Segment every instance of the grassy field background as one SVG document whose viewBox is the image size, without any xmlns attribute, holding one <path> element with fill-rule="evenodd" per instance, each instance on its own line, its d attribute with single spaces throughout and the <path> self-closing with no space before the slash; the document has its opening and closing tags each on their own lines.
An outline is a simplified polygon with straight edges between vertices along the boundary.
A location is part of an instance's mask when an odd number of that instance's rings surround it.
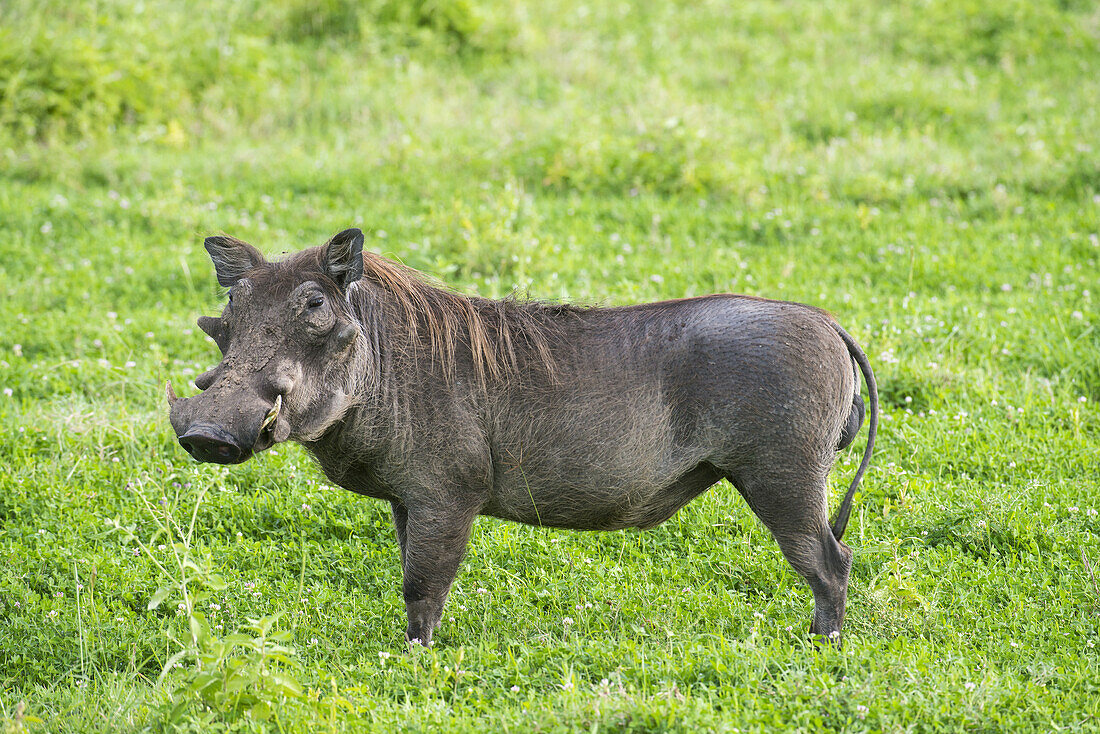
<svg viewBox="0 0 1100 734">
<path fill-rule="evenodd" d="M 1078 0 L 546 3 L 499 0 L 260 2 L 139 0 L 11 0 L 0 6 L 0 725 L 4 731 L 776 731 L 1035 731 L 1100 729 L 1100 330 L 1100 9 Z M 300 448 L 284 446 L 238 468 L 195 465 L 178 446 L 168 423 L 161 386 L 170 378 L 181 392 L 218 356 L 193 321 L 220 308 L 221 297 L 201 239 L 224 230 L 274 254 L 316 244 L 350 225 L 368 231 L 368 246 L 469 292 L 615 304 L 733 291 L 824 306 L 862 343 L 876 369 L 884 407 L 877 451 L 846 537 L 855 555 L 843 653 L 806 641 L 813 598 L 733 488 L 720 484 L 654 531 L 600 534 L 554 531 L 480 519 L 433 649 L 405 651 L 398 554 L 386 506 L 327 485 Z M 862 454 L 863 438 L 838 458 L 834 504 Z"/>
</svg>

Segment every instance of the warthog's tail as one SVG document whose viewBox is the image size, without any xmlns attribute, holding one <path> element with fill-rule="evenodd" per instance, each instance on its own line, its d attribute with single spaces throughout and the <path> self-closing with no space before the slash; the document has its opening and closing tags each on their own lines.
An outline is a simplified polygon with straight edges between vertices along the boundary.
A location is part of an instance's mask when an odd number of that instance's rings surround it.
<svg viewBox="0 0 1100 734">
<path fill-rule="evenodd" d="M 832 326 L 844 342 L 851 356 L 858 365 L 868 388 L 870 408 L 870 414 L 867 443 L 862 461 L 838 510 L 832 525 L 832 534 L 837 541 L 841 540 L 849 520 L 853 498 L 856 490 L 870 462 L 877 432 L 878 420 L 878 400 L 877 387 L 872 368 L 866 356 L 858 344 L 844 329 L 834 322 Z"/>
</svg>

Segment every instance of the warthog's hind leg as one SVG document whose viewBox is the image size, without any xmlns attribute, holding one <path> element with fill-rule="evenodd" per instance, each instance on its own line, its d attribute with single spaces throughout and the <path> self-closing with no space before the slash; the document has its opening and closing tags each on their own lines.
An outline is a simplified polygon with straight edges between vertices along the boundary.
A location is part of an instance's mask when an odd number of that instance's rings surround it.
<svg viewBox="0 0 1100 734">
<path fill-rule="evenodd" d="M 745 498 L 752 510 L 771 531 L 787 560 L 808 583 L 814 595 L 815 609 L 810 632 L 819 639 L 828 639 L 839 645 L 844 616 L 852 551 L 833 537 L 827 517 L 826 482 L 824 477 L 808 479 L 805 474 L 795 477 L 795 472 L 769 469 L 761 471 L 740 471 L 730 476 L 730 480 Z"/>
</svg>

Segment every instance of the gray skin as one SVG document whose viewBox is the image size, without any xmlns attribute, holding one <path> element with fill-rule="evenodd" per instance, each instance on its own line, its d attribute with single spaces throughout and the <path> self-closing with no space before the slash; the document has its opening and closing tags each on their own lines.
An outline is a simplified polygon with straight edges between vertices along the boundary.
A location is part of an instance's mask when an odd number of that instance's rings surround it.
<svg viewBox="0 0 1100 734">
<path fill-rule="evenodd" d="M 365 273 L 360 230 L 346 230 L 325 244 L 271 264 L 254 247 L 225 236 L 206 239 L 221 285 L 230 288 L 230 301 L 221 317 L 198 320 L 224 354 L 220 364 L 194 381 L 202 393 L 180 400 L 168 386 L 171 422 L 182 445 L 198 460 L 237 464 L 281 441 L 294 440 L 307 447 L 332 482 L 351 491 L 390 502 L 400 549 L 410 641 L 430 642 L 478 514 L 550 527 L 599 530 L 655 527 L 723 477 L 729 480 L 773 534 L 787 560 L 807 580 L 816 601 L 811 634 L 840 641 L 852 552 L 841 540 L 856 486 L 868 464 L 877 424 L 877 395 L 870 366 L 856 343 L 824 312 L 802 305 L 727 294 L 617 308 L 579 308 L 550 304 L 501 302 L 455 296 L 492 324 L 515 318 L 510 367 L 488 377 L 479 369 L 472 331 L 454 337 L 446 355 L 395 306 L 383 279 Z M 827 515 L 827 479 L 837 451 L 853 441 L 865 416 L 857 368 L 867 380 L 872 410 L 867 452 L 831 528 Z M 423 285 L 429 296 L 446 292 Z"/>
</svg>

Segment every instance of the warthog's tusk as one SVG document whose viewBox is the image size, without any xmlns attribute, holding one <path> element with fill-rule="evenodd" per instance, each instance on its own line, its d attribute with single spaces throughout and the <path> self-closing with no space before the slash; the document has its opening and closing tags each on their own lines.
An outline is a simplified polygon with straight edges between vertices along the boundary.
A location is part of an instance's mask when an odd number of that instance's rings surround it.
<svg viewBox="0 0 1100 734">
<path fill-rule="evenodd" d="M 166 393 L 168 402 L 170 407 L 178 400 L 170 381 L 166 381 Z"/>
<path fill-rule="evenodd" d="M 269 429 L 277 420 L 281 412 L 282 396 L 278 395 L 272 408 L 265 417 L 260 429 L 261 432 Z"/>
</svg>

